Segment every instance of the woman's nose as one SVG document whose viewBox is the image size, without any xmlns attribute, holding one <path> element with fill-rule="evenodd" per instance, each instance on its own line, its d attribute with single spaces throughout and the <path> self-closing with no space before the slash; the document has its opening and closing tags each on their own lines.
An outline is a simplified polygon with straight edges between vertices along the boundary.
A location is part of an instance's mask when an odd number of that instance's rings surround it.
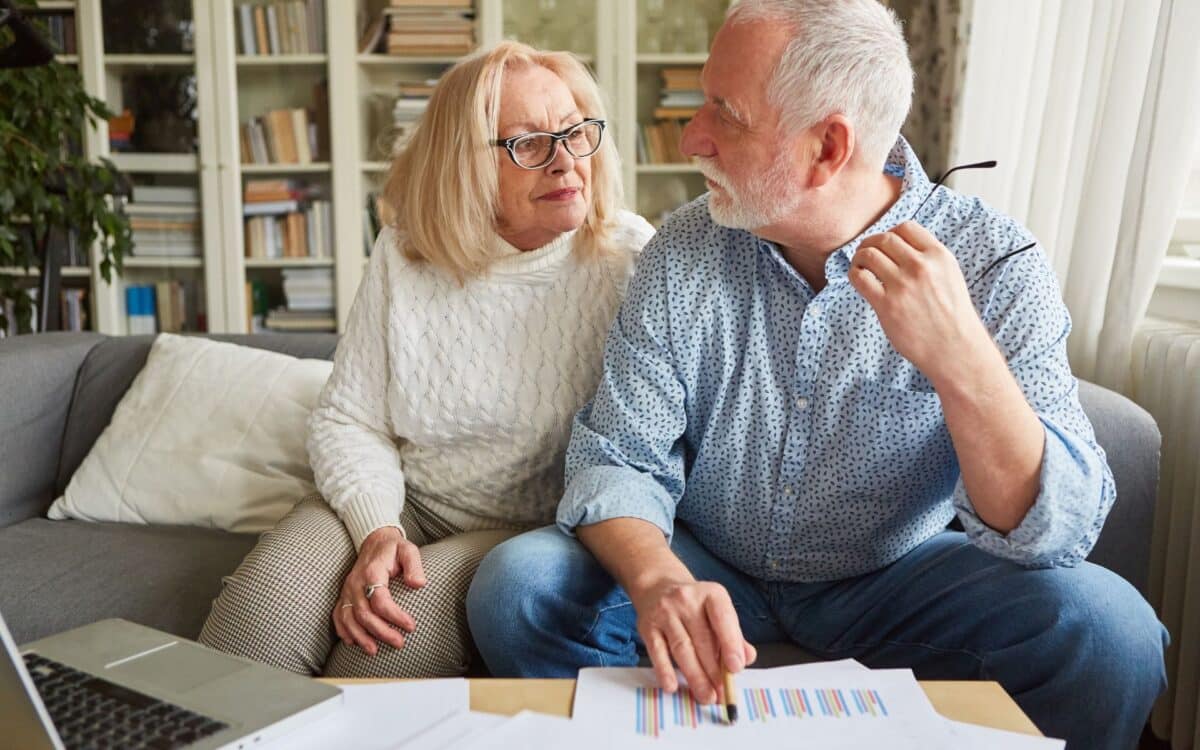
<svg viewBox="0 0 1200 750">
<path fill-rule="evenodd" d="M 555 152 L 551 161 L 546 168 L 550 174 L 555 175 L 566 173 L 573 169 L 575 159 L 561 142 L 555 142 L 554 146 Z"/>
</svg>

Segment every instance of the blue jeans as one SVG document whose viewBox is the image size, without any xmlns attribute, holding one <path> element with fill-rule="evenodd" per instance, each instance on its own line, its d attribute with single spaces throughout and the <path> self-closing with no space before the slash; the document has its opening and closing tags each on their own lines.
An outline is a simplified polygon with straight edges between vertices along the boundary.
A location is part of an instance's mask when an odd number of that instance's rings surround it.
<svg viewBox="0 0 1200 750">
<path fill-rule="evenodd" d="M 1134 749 L 1153 703 L 1166 684 L 1163 653 L 1168 637 L 1148 603 L 1131 585 L 1107 569 L 1086 563 L 1075 568 L 1025 569 L 974 548 L 961 532 L 942 532 L 884 569 L 850 579 L 816 583 L 770 583 L 751 578 L 716 558 L 678 522 L 671 548 L 697 579 L 719 582 L 730 592 L 745 638 L 755 644 L 787 640 L 824 659 L 854 658 L 873 668 L 908 667 L 921 679 L 994 680 L 1000 683 L 1045 734 L 1068 739 L 1068 750 Z M 468 594 L 467 611 L 472 634 L 491 673 L 501 677 L 574 677 L 581 667 L 636 665 L 641 645 L 631 601 L 583 545 L 551 526 L 520 535 L 498 546 L 483 560 Z"/>
</svg>

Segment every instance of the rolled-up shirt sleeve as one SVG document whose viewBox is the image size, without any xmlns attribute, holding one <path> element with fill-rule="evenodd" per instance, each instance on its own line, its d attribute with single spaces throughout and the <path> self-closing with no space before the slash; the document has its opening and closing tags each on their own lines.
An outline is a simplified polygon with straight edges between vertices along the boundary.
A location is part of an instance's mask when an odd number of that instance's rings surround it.
<svg viewBox="0 0 1200 750">
<path fill-rule="evenodd" d="M 675 368 L 670 342 L 671 312 L 668 296 L 668 250 L 655 238 L 644 250 L 623 305 L 615 319 L 606 342 L 602 376 L 595 396 L 575 417 L 565 465 L 566 490 L 558 508 L 557 524 L 566 534 L 573 534 L 576 528 L 620 517 L 638 518 L 654 524 L 670 539 L 672 533 L 676 507 L 683 495 L 685 483 L 683 436 L 686 425 L 685 390 Z"/>
<path fill-rule="evenodd" d="M 990 528 L 977 515 L 960 477 L 954 491 L 954 504 L 961 523 L 972 542 L 985 551 L 1028 567 L 1072 566 L 1084 560 L 1093 547 L 1116 496 L 1115 483 L 1104 452 L 1095 439 L 1093 428 L 1078 399 L 1078 383 L 1070 368 L 1066 344 L 1072 325 L 1052 270 L 1039 247 L 1010 261 L 993 289 L 984 319 L 1026 398 L 1043 425 L 1044 445 L 1038 497 L 1020 524 L 1005 535 Z"/>
</svg>

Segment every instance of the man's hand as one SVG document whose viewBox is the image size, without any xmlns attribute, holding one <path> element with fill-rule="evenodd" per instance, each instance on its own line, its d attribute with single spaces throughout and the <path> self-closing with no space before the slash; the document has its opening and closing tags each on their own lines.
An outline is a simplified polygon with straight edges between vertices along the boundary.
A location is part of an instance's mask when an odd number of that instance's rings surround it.
<svg viewBox="0 0 1200 750">
<path fill-rule="evenodd" d="M 947 368 L 969 366 L 974 351 L 995 359 L 994 346 L 972 303 L 965 280 L 953 254 L 921 225 L 909 220 L 889 232 L 867 237 L 857 249 L 849 275 L 849 281 L 873 308 L 892 346 L 936 385 L 952 376 Z"/>
<path fill-rule="evenodd" d="M 392 598 L 389 588 L 391 579 L 402 576 L 404 584 L 411 588 L 421 588 L 426 581 L 417 547 L 406 539 L 398 528 L 388 526 L 372 531 L 362 543 L 356 563 L 346 578 L 332 616 L 337 635 L 349 646 L 352 642 L 374 657 L 378 649 L 377 639 L 400 649 L 404 644 L 404 632 L 413 632 L 416 623 L 411 615 L 400 608 Z M 370 597 L 366 597 L 366 586 L 379 584 Z"/>
<path fill-rule="evenodd" d="M 653 665 L 659 686 L 671 693 L 678 689 L 675 665 L 683 673 L 692 694 L 701 704 L 708 704 L 722 699 L 723 671 L 738 672 L 756 659 L 755 648 L 743 638 L 736 613 L 728 593 L 721 584 L 691 580 L 658 584 L 631 597 L 638 616 L 638 630 Z"/>
</svg>

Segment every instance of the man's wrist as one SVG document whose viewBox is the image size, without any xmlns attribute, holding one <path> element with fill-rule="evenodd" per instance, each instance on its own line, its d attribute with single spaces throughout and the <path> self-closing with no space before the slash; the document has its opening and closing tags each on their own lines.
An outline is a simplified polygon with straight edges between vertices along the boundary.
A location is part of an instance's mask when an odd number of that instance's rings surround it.
<svg viewBox="0 0 1200 750">
<path fill-rule="evenodd" d="M 925 373 L 935 390 L 943 400 L 961 398 L 969 398 L 987 389 L 987 383 L 993 383 L 999 376 L 1007 377 L 1009 372 L 1007 362 L 981 322 L 975 334 L 966 336 L 955 346 L 947 348 L 947 353 L 939 358 L 938 362 Z"/>
</svg>

